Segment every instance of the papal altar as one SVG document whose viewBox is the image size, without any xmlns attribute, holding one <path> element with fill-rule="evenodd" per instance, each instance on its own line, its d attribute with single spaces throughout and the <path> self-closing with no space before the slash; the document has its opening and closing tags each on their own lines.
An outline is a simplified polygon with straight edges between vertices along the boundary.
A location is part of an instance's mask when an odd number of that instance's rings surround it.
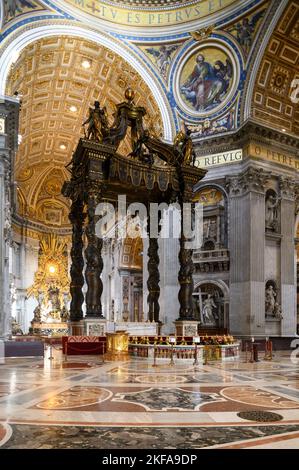
<svg viewBox="0 0 299 470">
<path fill-rule="evenodd" d="M 53 323 L 45 322 L 32 322 L 32 332 L 34 335 L 43 336 L 62 336 L 68 334 L 68 326 L 66 322 L 51 322 Z"/>
</svg>

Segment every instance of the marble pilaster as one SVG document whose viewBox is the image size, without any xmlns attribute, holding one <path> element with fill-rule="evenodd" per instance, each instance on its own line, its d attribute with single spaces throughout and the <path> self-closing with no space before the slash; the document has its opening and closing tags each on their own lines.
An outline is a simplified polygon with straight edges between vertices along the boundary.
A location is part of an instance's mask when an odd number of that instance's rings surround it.
<svg viewBox="0 0 299 470">
<path fill-rule="evenodd" d="M 281 201 L 281 246 L 280 259 L 281 281 L 281 307 L 282 311 L 281 332 L 281 336 L 293 336 L 296 332 L 297 319 L 296 316 L 296 295 L 297 291 L 296 274 L 294 259 L 296 247 L 295 245 L 294 230 L 295 196 L 296 183 L 293 179 L 281 176 L 279 179 L 279 185 Z"/>
<path fill-rule="evenodd" d="M 230 192 L 230 228 L 229 245 L 231 256 L 230 287 L 230 329 L 233 334 L 244 335 L 263 335 L 265 331 L 265 281 L 264 264 L 265 242 L 265 185 L 270 177 L 270 173 L 255 167 L 250 167 L 239 175 L 228 178 L 228 185 Z"/>
<path fill-rule="evenodd" d="M 9 262 L 10 251 L 9 248 L 12 242 L 11 220 L 14 197 L 14 186 L 11 172 L 13 167 L 15 152 L 17 148 L 17 130 L 19 102 L 12 99 L 6 99 L 0 102 L 0 118 L 2 122 L 0 137 L 0 338 L 6 338 L 11 334 L 10 327 L 11 309 L 10 300 L 10 285 Z"/>
</svg>

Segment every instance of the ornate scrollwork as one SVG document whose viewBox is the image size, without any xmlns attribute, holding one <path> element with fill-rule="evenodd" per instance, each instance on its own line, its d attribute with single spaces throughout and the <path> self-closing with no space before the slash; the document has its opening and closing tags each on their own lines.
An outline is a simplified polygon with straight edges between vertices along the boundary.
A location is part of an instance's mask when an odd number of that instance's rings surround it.
<svg viewBox="0 0 299 470">
<path fill-rule="evenodd" d="M 264 193 L 267 182 L 272 174 L 259 168 L 249 167 L 246 171 L 239 175 L 227 178 L 227 186 L 232 196 L 237 195 L 243 194 L 249 191 Z"/>
<path fill-rule="evenodd" d="M 296 195 L 296 181 L 291 178 L 283 176 L 279 176 L 279 185 L 280 193 L 282 198 L 287 199 L 294 200 Z"/>
</svg>

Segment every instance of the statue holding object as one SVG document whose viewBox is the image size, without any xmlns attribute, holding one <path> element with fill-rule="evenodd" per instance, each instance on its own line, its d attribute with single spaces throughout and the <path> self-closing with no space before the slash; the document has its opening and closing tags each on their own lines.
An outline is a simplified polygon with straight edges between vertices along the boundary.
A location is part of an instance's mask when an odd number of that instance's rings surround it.
<svg viewBox="0 0 299 470">
<path fill-rule="evenodd" d="M 278 221 L 279 217 L 278 213 L 280 200 L 277 195 L 273 191 L 273 194 L 271 193 L 266 196 L 265 205 L 265 221 L 266 229 L 274 231 L 277 231 L 278 227 Z"/>
<path fill-rule="evenodd" d="M 128 127 L 131 127 L 131 140 L 132 152 L 128 155 L 152 166 L 155 156 L 164 161 L 170 166 L 178 167 L 182 166 L 194 165 L 195 159 L 195 154 L 191 137 L 191 132 L 183 122 L 182 128 L 176 136 L 173 145 L 164 142 L 150 134 L 149 130 L 143 127 L 143 121 L 146 111 L 143 107 L 135 105 L 134 101 L 135 93 L 130 87 L 125 91 L 125 97 L 127 101 L 118 104 L 116 112 L 114 116 L 114 122 L 110 128 L 109 126 L 106 107 L 100 108 L 100 101 L 95 101 L 94 108 L 89 108 L 89 116 L 82 126 L 88 125 L 87 131 L 85 131 L 85 138 L 100 143 L 111 145 L 117 150 L 118 147 L 127 134 Z"/>
<path fill-rule="evenodd" d="M 185 165 L 189 165 L 193 164 L 194 166 L 196 156 L 194 151 L 193 144 L 191 136 L 191 130 L 187 128 L 184 122 L 180 131 L 176 135 L 174 141 L 174 147 L 178 155 L 178 163 Z"/>
<path fill-rule="evenodd" d="M 89 116 L 86 121 L 82 124 L 83 128 L 87 123 L 88 125 L 87 133 L 85 130 L 85 136 L 88 140 L 92 140 L 97 142 L 102 143 L 104 138 L 107 134 L 108 130 L 108 121 L 106 107 L 100 108 L 100 101 L 94 101 L 94 108 L 89 107 Z"/>
</svg>

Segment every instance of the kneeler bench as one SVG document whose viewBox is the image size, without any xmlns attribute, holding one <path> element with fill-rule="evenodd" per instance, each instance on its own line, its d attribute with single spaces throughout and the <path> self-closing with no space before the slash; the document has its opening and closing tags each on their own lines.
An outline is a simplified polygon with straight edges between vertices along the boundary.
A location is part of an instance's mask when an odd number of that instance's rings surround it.
<svg viewBox="0 0 299 470">
<path fill-rule="evenodd" d="M 36 340 L 34 341 L 21 341 L 9 340 L 4 342 L 4 351 L 5 357 L 44 357 L 44 342 Z"/>
<path fill-rule="evenodd" d="M 62 349 L 64 355 L 98 355 L 102 354 L 106 352 L 106 336 L 62 336 Z"/>
</svg>

